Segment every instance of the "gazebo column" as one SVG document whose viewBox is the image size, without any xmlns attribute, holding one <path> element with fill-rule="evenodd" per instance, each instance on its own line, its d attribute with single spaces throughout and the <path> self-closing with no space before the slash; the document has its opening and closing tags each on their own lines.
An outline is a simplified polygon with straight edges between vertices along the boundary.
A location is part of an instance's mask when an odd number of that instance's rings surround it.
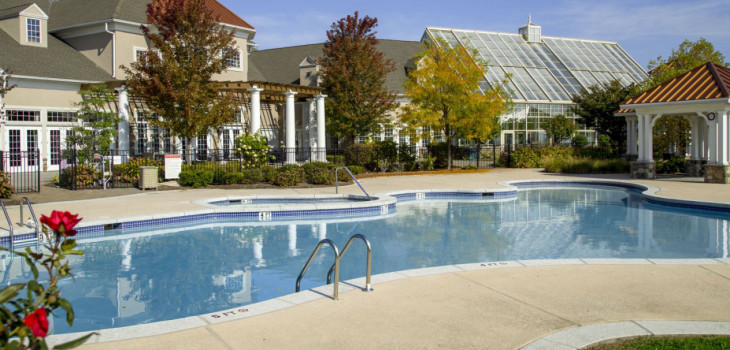
<svg viewBox="0 0 730 350">
<path fill-rule="evenodd" d="M 716 117 L 709 124 L 709 140 L 710 156 L 708 163 L 705 167 L 705 182 L 730 184 L 730 170 L 729 155 L 730 151 L 728 138 L 729 134 L 729 116 L 727 111 L 719 111 L 714 113 Z"/>
<path fill-rule="evenodd" d="M 292 164 L 296 163 L 296 151 L 295 128 L 295 102 L 294 98 L 297 93 L 290 90 L 285 92 L 286 100 L 285 125 L 286 130 L 285 132 L 286 164 Z"/>
<path fill-rule="evenodd" d="M 656 177 L 655 164 L 653 160 L 652 149 L 652 115 L 638 115 L 638 127 L 639 145 L 638 160 L 631 163 L 630 177 L 634 178 L 645 179 L 653 179 Z"/>
<path fill-rule="evenodd" d="M 627 146 L 626 154 L 628 161 L 637 160 L 637 136 L 636 129 L 637 119 L 634 117 L 626 117 L 627 129 L 627 139 L 626 148 Z"/>
<path fill-rule="evenodd" d="M 701 154 L 702 148 L 702 141 L 703 132 L 701 132 L 703 125 L 699 117 L 687 117 L 691 127 L 690 157 L 690 159 L 687 163 L 687 167 L 686 171 L 688 176 L 696 177 L 701 176 L 702 164 Z"/>
<path fill-rule="evenodd" d="M 129 142 L 130 138 L 130 110 L 128 93 L 124 84 L 121 87 L 117 89 L 118 93 L 118 115 L 119 121 L 117 127 L 118 136 L 117 134 L 118 145 L 117 149 L 123 153 L 121 155 L 124 159 L 130 155 L 123 152 L 129 152 L 130 148 Z"/>
<path fill-rule="evenodd" d="M 308 131 L 308 146 L 310 149 L 310 160 L 318 160 L 318 155 L 316 151 L 317 143 L 316 112 L 316 108 L 315 99 L 311 98 L 306 100 L 306 110 L 307 112 L 305 118 L 307 119 Z"/>
<path fill-rule="evenodd" d="M 325 112 L 325 101 L 326 95 L 320 94 L 315 96 L 317 113 L 317 151 L 320 156 L 317 157 L 319 161 L 326 162 L 326 147 Z"/>
<path fill-rule="evenodd" d="M 254 85 L 253 87 L 247 90 L 250 94 L 251 115 L 250 126 L 249 134 L 256 134 L 259 132 L 261 125 L 261 109 L 260 94 L 263 90 Z"/>
</svg>

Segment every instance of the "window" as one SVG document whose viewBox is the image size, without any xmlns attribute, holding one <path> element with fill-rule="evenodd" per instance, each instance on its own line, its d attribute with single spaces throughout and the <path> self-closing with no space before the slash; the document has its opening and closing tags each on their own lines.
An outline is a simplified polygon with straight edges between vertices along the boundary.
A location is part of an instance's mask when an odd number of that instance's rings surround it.
<svg viewBox="0 0 730 350">
<path fill-rule="evenodd" d="M 147 125 L 145 124 L 137 124 L 137 154 L 141 154 L 146 152 L 147 142 Z"/>
<path fill-rule="evenodd" d="M 9 142 L 10 162 L 10 166 L 21 166 L 21 130 L 15 129 L 11 129 L 13 130 L 8 130 L 9 134 L 9 139 L 8 144 Z"/>
<path fill-rule="evenodd" d="M 197 160 L 207 160 L 208 150 L 207 140 L 207 136 L 206 135 L 202 135 L 197 138 Z"/>
<path fill-rule="evenodd" d="M 76 112 L 68 112 L 52 111 L 48 111 L 47 116 L 48 122 L 52 122 L 67 123 L 75 122 L 77 118 L 76 116 Z"/>
<path fill-rule="evenodd" d="M 7 110 L 6 113 L 8 121 L 16 121 L 25 122 L 32 121 L 37 122 L 35 121 L 40 121 L 40 111 L 15 110 Z"/>
<path fill-rule="evenodd" d="M 147 53 L 147 51 L 143 49 L 135 49 L 135 62 L 139 62 Z"/>
<path fill-rule="evenodd" d="M 51 165 L 60 165 L 61 145 L 61 131 L 57 129 L 55 130 L 50 130 L 50 161 Z"/>
<path fill-rule="evenodd" d="M 38 166 L 38 160 L 36 156 L 36 152 L 38 151 L 38 130 L 26 130 L 26 149 L 28 157 L 28 166 Z"/>
<path fill-rule="evenodd" d="M 40 20 L 28 18 L 27 21 L 27 42 L 41 43 L 40 26 Z"/>
<path fill-rule="evenodd" d="M 152 126 L 151 139 L 152 137 L 152 149 L 153 153 L 158 154 L 160 151 L 160 128 L 157 126 Z"/>
<path fill-rule="evenodd" d="M 225 55 L 230 53 L 230 58 L 229 56 L 226 60 L 225 58 L 226 66 L 229 68 L 241 69 L 241 55 L 239 50 L 234 48 L 231 49 L 228 49 L 224 51 Z"/>
</svg>

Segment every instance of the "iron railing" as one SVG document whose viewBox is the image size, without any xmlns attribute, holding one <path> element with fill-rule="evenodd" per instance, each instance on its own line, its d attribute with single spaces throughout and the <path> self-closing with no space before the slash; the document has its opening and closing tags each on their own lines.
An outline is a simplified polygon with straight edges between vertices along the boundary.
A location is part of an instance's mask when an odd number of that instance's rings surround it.
<svg viewBox="0 0 730 350">
<path fill-rule="evenodd" d="M 42 165 L 41 163 L 40 150 L 36 149 L 31 151 L 0 151 L 0 171 L 4 172 L 8 177 L 13 188 L 13 193 L 21 193 L 40 192 L 41 172 Z"/>
</svg>

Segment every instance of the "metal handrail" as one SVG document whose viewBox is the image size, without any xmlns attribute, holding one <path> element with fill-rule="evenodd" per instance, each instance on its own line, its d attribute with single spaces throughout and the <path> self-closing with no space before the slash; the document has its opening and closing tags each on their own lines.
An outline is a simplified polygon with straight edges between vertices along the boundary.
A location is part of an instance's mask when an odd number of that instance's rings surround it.
<svg viewBox="0 0 730 350">
<path fill-rule="evenodd" d="M 341 169 L 345 169 L 346 171 L 367 197 L 369 201 L 372 197 L 368 194 L 360 183 L 346 166 L 341 166 L 343 167 L 336 167 L 335 170 L 335 177 L 336 193 L 339 193 L 338 178 L 338 170 Z"/>
<path fill-rule="evenodd" d="M 300 292 L 300 284 L 304 274 L 305 274 L 320 249 L 323 245 L 327 244 L 331 246 L 334 252 L 335 261 L 334 264 L 334 278 L 333 299 L 336 300 L 338 299 L 339 271 L 339 267 L 340 257 L 339 251 L 336 245 L 332 240 L 328 239 L 322 239 L 317 245 L 299 275 L 296 281 L 296 292 Z"/>
<path fill-rule="evenodd" d="M 360 239 L 365 243 L 367 251 L 366 274 L 366 284 L 365 291 L 371 291 L 371 259 L 372 261 L 371 245 L 368 239 L 364 235 L 360 234 L 356 234 L 351 236 L 342 250 L 340 254 L 340 260 L 348 250 L 350 246 L 356 238 Z M 336 269 L 335 264 L 329 269 L 327 277 L 327 284 L 330 284 L 333 271 Z"/>
<path fill-rule="evenodd" d="M 31 204 L 28 198 L 29 197 L 23 197 L 23 199 L 29 209 L 32 219 L 33 219 L 36 236 L 38 240 L 42 240 L 42 235 L 41 237 L 40 232 L 39 224 Z M 22 226 L 24 222 L 23 219 L 23 204 L 21 201 L 20 206 L 20 223 Z"/>
<path fill-rule="evenodd" d="M 10 240 L 10 249 L 13 250 L 14 248 L 14 228 L 11 220 L 9 216 L 5 205 L 3 201 L 0 200 L 0 206 L 1 206 L 9 226 Z"/>
</svg>

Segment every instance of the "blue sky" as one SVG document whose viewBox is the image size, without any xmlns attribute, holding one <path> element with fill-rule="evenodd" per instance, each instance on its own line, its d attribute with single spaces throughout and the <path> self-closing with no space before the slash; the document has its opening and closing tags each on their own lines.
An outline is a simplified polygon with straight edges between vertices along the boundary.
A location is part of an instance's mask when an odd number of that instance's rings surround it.
<svg viewBox="0 0 730 350">
<path fill-rule="evenodd" d="M 703 36 L 730 60 L 730 0 L 716 0 L 681 1 L 675 0 L 612 0 L 596 1 L 592 0 L 494 1 L 489 0 L 475 1 L 454 0 L 433 2 L 425 1 L 384 1 L 380 0 L 354 1 L 319 0 L 310 2 L 285 0 L 262 1 L 218 0 L 257 29 L 254 41 L 263 49 L 322 42 L 326 40 L 325 33 L 333 22 L 357 10 L 360 14 L 379 18 L 378 38 L 419 41 L 426 27 L 430 26 L 516 33 L 518 28 L 527 22 L 528 14 L 532 14 L 533 23 L 541 25 L 545 36 L 551 36 L 616 41 L 644 68 L 651 59 L 661 55 L 665 57 L 685 39 L 696 40 Z"/>
</svg>

